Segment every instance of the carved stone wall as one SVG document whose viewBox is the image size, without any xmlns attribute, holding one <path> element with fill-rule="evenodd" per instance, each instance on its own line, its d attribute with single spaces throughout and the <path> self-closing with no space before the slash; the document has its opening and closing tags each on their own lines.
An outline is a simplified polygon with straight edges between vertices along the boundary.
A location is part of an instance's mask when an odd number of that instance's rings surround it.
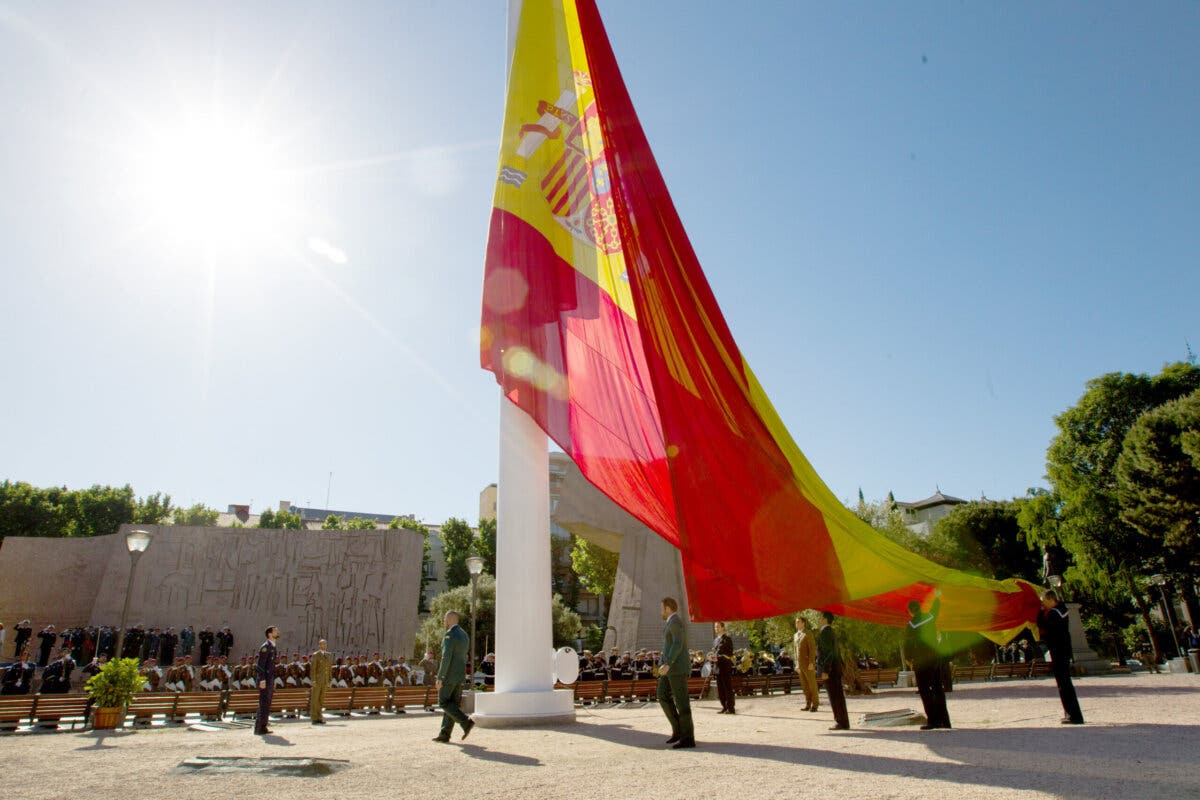
<svg viewBox="0 0 1200 800">
<path fill-rule="evenodd" d="M 281 650 L 312 650 L 319 638 L 327 638 L 333 652 L 408 655 L 414 646 L 423 541 L 419 533 L 403 530 L 345 531 L 298 531 L 141 525 L 155 537 L 138 564 L 131 595 L 128 623 L 180 629 L 189 622 L 196 628 L 229 626 L 234 634 L 233 656 L 248 654 L 262 641 L 264 628 L 271 624 L 281 627 Z M 28 540 L 48 547 L 23 549 L 10 561 L 8 539 L 0 553 L 0 569 L 22 569 L 26 561 L 40 564 L 54 557 L 75 565 L 81 583 L 90 584 L 94 599 L 83 619 L 64 620 L 79 609 L 58 605 L 49 583 L 29 590 L 37 597 L 8 599 L 9 590 L 0 588 L 0 612 L 33 617 L 16 609 L 31 600 L 48 622 L 119 624 L 131 562 L 124 546 L 125 525 L 118 535 L 87 540 Z M 59 544 L 87 545 L 86 571 L 77 557 Z"/>
<path fill-rule="evenodd" d="M 58 627 L 87 624 L 106 565 L 117 536 L 90 538 L 56 538 L 6 537 L 0 545 L 0 620 L 8 631 L 8 647 L 12 646 L 13 628 L 18 621 L 28 618 L 36 631 L 49 623 Z"/>
</svg>

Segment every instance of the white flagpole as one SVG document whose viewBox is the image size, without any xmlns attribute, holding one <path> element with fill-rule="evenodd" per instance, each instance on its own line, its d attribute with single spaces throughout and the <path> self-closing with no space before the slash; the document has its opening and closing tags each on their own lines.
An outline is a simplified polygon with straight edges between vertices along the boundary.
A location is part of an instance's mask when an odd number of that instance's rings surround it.
<svg viewBox="0 0 1200 800">
<path fill-rule="evenodd" d="M 555 724 L 575 721 L 573 692 L 553 689 L 549 487 L 547 438 L 534 420 L 502 394 L 500 398 L 496 576 L 496 665 L 495 692 L 475 694 L 475 721 L 486 728 L 538 724 Z M 507 69 L 510 73 L 523 0 L 509 0 Z"/>
</svg>

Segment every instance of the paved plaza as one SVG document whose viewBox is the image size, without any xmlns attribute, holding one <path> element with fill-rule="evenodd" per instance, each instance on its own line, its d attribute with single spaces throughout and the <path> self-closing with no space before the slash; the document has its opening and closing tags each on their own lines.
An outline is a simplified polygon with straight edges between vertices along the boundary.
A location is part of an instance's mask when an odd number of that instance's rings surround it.
<svg viewBox="0 0 1200 800">
<path fill-rule="evenodd" d="M 730 799 L 785 797 L 866 798 L 1200 798 L 1200 676 L 1143 674 L 1079 679 L 1077 683 L 1087 726 L 1060 726 L 1061 711 L 1052 679 L 960 684 L 948 698 L 955 731 L 920 732 L 914 728 L 831 731 L 827 705 L 818 714 L 804 713 L 802 694 L 739 699 L 737 716 L 718 715 L 715 700 L 694 704 L 698 748 L 676 752 L 663 745 L 669 731 L 657 706 L 583 708 L 575 725 L 554 729 L 476 729 L 465 743 L 433 744 L 438 719 L 425 712 L 347 719 L 333 718 L 322 728 L 303 721 L 277 721 L 273 735 L 260 739 L 244 726 L 158 728 L 131 732 L 23 733 L 0 736 L 0 761 L 7 795 L 26 799 L 109 796 L 115 791 L 175 798 L 320 798 L 381 797 L 545 798 Z M 194 757 L 317 758 L 345 761 L 322 778 L 180 767 Z M 921 707 L 912 690 L 892 689 L 848 701 L 853 724 L 865 712 Z"/>
</svg>

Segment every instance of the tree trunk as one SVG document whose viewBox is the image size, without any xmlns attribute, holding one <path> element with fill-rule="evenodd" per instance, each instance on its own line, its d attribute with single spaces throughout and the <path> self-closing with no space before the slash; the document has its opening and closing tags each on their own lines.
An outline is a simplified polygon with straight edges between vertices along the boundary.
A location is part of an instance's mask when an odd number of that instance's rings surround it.
<svg viewBox="0 0 1200 800">
<path fill-rule="evenodd" d="M 1180 576 L 1179 585 L 1180 593 L 1188 619 L 1188 623 L 1195 629 L 1200 629 L 1200 601 L 1197 596 L 1194 576 L 1187 574 Z"/>
<path fill-rule="evenodd" d="M 1137 589 L 1127 572 L 1125 576 L 1133 598 L 1139 610 L 1139 615 L 1147 631 L 1150 645 L 1152 649 L 1156 664 L 1161 663 L 1164 659 L 1151 622 L 1150 610 L 1143 595 Z"/>
</svg>

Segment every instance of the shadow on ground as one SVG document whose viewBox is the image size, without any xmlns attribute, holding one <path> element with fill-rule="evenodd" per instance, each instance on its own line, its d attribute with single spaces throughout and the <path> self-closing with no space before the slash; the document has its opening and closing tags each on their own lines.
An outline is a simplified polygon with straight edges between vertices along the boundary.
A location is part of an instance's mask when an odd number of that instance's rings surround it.
<svg viewBox="0 0 1200 800">
<path fill-rule="evenodd" d="M 1200 783 L 1194 775 L 1195 742 L 1200 740 L 1200 726 L 1137 724 L 1131 725 L 1036 728 L 977 729 L 925 732 L 914 730 L 857 730 L 827 734 L 829 750 L 750 742 L 706 741 L 699 737 L 697 753 L 708 752 L 749 759 L 888 776 L 927 779 L 1000 788 L 1048 792 L 1064 798 L 1123 797 L 1135 789 L 1137 795 L 1152 797 L 1200 797 Z M 664 735 L 645 732 L 623 725 L 586 725 L 560 729 L 564 734 L 586 736 L 634 748 L 667 749 Z M 838 741 L 852 738 L 918 742 L 946 761 L 932 761 L 845 751 L 839 748 Z M 1095 752 L 1125 754 L 1119 759 L 1095 756 Z M 1076 773 L 1064 772 L 1065 763 L 1075 764 Z"/>
</svg>

